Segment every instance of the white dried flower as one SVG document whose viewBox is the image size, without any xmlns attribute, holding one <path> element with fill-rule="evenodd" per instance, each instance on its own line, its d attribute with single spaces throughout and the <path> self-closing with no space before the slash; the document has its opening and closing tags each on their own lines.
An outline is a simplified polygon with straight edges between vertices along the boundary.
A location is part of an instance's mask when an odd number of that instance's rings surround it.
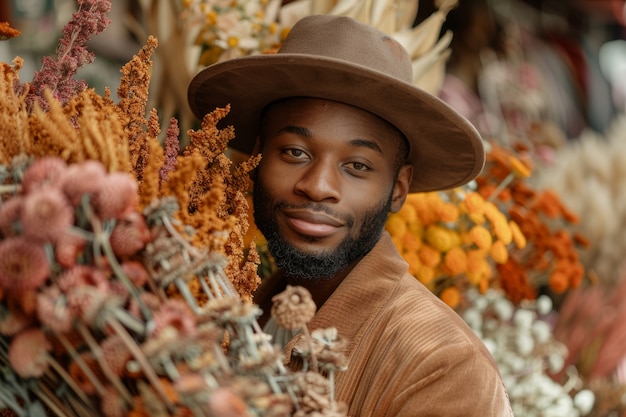
<svg viewBox="0 0 626 417">
<path fill-rule="evenodd" d="M 594 405 L 595 401 L 595 394 L 591 390 L 585 389 L 577 393 L 574 398 L 574 404 L 580 411 L 584 415 L 588 414 L 592 409 Z"/>
</svg>

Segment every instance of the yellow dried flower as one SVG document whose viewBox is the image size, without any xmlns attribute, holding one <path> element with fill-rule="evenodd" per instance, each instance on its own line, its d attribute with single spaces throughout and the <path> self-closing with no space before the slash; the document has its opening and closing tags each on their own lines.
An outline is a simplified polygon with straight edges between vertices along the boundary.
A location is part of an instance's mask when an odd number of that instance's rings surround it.
<svg viewBox="0 0 626 417">
<path fill-rule="evenodd" d="M 475 225 L 477 226 L 472 227 L 469 232 L 469 236 L 471 240 L 477 247 L 481 249 L 485 249 L 485 250 L 490 248 L 492 244 L 492 236 L 490 232 L 484 227 L 479 225 Z"/>
<path fill-rule="evenodd" d="M 490 202 L 485 203 L 485 214 L 487 218 L 492 225 L 493 226 L 494 234 L 500 239 L 507 245 L 511 243 L 512 239 L 512 234 L 511 229 L 509 225 L 507 217 L 502 213 L 496 205 Z"/>
<path fill-rule="evenodd" d="M 403 218 L 397 214 L 393 214 L 389 216 L 389 217 L 386 223 L 386 227 L 387 231 L 392 235 L 390 236 L 396 237 L 401 239 L 407 232 L 407 225 Z"/>
<path fill-rule="evenodd" d="M 463 201 L 462 205 L 467 211 L 467 213 L 471 215 L 474 214 L 483 215 L 484 211 L 485 200 L 479 193 L 473 192 L 466 195 Z"/>
<path fill-rule="evenodd" d="M 410 223 L 417 222 L 418 218 L 417 213 L 415 207 L 411 204 L 405 203 L 401 208 L 395 215 L 399 217 L 405 221 L 406 223 Z"/>
<path fill-rule="evenodd" d="M 531 174 L 530 168 L 525 165 L 521 160 L 514 156 L 510 154 L 509 159 L 512 171 L 519 177 L 522 178 L 528 178 Z"/>
<path fill-rule="evenodd" d="M 490 249 L 490 253 L 491 257 L 495 262 L 499 264 L 503 264 L 507 262 L 508 258 L 508 251 L 505 243 L 501 240 L 496 240 L 492 245 Z"/>
<path fill-rule="evenodd" d="M 517 247 L 518 248 L 523 250 L 526 246 L 527 242 L 526 238 L 521 230 L 519 226 L 515 221 L 512 220 L 508 222 L 512 233 L 512 237 L 513 241 Z"/>
<path fill-rule="evenodd" d="M 439 217 L 442 222 L 456 222 L 459 218 L 460 214 L 459 213 L 459 209 L 456 204 L 450 203 L 443 203 L 437 207 L 437 213 Z"/>
<path fill-rule="evenodd" d="M 451 232 L 447 229 L 440 226 L 434 225 L 428 227 L 425 234 L 426 240 L 433 248 L 441 252 L 445 252 L 449 250 L 453 245 L 453 240 L 451 236 Z"/>
<path fill-rule="evenodd" d="M 416 274 L 415 274 L 417 279 L 423 284 L 428 285 L 434 280 L 435 276 L 435 269 L 431 267 L 425 265 L 421 265 L 417 270 Z"/>
<path fill-rule="evenodd" d="M 475 285 L 478 285 L 483 277 L 489 277 L 491 273 L 491 268 L 488 261 L 485 259 L 485 255 L 484 251 L 476 250 L 471 250 L 466 253 L 467 257 L 467 270 L 466 274 L 471 283 Z"/>
</svg>

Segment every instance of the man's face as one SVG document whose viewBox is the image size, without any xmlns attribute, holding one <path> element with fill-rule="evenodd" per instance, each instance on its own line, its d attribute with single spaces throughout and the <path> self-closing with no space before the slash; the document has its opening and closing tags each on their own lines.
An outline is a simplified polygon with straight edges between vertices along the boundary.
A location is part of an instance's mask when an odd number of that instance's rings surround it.
<svg viewBox="0 0 626 417">
<path fill-rule="evenodd" d="M 411 167 L 403 167 L 395 179 L 395 161 L 400 139 L 396 130 L 379 118 L 363 110 L 333 101 L 308 98 L 294 98 L 274 104 L 267 112 L 263 125 L 263 157 L 258 169 L 254 192 L 255 222 L 268 241 L 268 246 L 278 266 L 289 274 L 304 278 L 329 278 L 366 254 L 377 242 L 383 229 L 389 211 L 397 211 L 403 203 L 411 176 Z"/>
</svg>

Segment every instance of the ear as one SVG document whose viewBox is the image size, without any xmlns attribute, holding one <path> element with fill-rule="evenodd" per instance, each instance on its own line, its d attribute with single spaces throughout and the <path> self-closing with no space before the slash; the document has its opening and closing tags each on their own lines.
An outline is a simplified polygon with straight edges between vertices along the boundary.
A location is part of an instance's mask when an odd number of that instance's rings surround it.
<svg viewBox="0 0 626 417">
<path fill-rule="evenodd" d="M 394 188 L 392 196 L 392 202 L 390 211 L 394 213 L 398 212 L 404 203 L 408 194 L 413 174 L 413 166 L 409 165 L 405 165 L 400 168 L 397 180 L 394 185 Z"/>
</svg>

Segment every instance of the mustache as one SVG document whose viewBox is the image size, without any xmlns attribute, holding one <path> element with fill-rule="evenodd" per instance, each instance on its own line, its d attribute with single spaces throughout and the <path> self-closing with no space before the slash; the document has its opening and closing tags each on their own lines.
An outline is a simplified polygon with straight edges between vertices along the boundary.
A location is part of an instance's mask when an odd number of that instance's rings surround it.
<svg viewBox="0 0 626 417">
<path fill-rule="evenodd" d="M 354 216 L 344 215 L 333 210 L 325 204 L 319 203 L 313 203 L 291 204 L 287 203 L 283 201 L 278 201 L 274 207 L 274 211 L 277 212 L 284 209 L 291 210 L 307 210 L 315 212 L 320 212 L 341 220 L 348 226 L 354 226 Z"/>
</svg>

